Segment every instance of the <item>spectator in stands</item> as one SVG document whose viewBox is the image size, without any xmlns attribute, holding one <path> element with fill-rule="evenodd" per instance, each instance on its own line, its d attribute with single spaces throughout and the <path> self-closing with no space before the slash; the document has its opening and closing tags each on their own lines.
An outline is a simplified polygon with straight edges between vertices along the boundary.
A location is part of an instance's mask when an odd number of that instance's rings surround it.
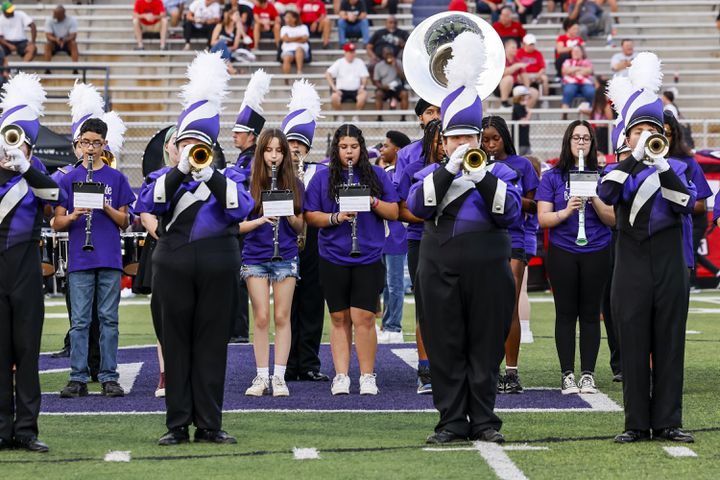
<svg viewBox="0 0 720 480">
<path fill-rule="evenodd" d="M 331 99 L 333 110 L 340 110 L 342 102 L 355 102 L 356 110 L 363 110 L 367 98 L 366 85 L 369 77 L 369 73 L 364 62 L 356 57 L 356 46 L 352 43 L 346 43 L 343 48 L 344 52 L 344 57 L 337 60 L 327 69 L 325 76 L 332 91 Z M 352 119 L 357 122 L 357 117 Z"/>
<path fill-rule="evenodd" d="M 508 39 L 514 39 L 517 45 L 519 45 L 526 34 L 526 31 L 521 23 L 513 20 L 513 13 L 512 8 L 506 6 L 501 8 L 500 13 L 499 20 L 492 25 L 499 35 L 504 43 Z"/>
<path fill-rule="evenodd" d="M 562 66 L 565 60 L 570 58 L 572 49 L 577 45 L 584 45 L 584 40 L 579 35 L 579 26 L 577 20 L 566 18 L 563 22 L 564 33 L 558 36 L 556 40 L 555 61 L 556 74 L 559 78 L 562 74 Z"/>
<path fill-rule="evenodd" d="M 322 35 L 322 48 L 328 48 L 331 31 L 331 23 L 328 17 L 325 5 L 322 0 L 299 0 L 297 4 L 299 10 L 301 22 L 308 27 L 311 36 Z"/>
<path fill-rule="evenodd" d="M 526 24 L 528 19 L 528 15 L 531 15 L 532 19 L 531 18 L 532 23 L 537 23 L 540 14 L 542 10 L 542 0 L 515 0 L 515 6 L 519 19 L 522 24 Z"/>
<path fill-rule="evenodd" d="M 559 11 L 561 12 L 566 11 L 565 4 L 564 0 L 548 0 L 548 4 L 547 9 L 548 9 L 548 13 L 553 13 L 555 12 L 556 4 L 560 4 L 560 8 Z"/>
<path fill-rule="evenodd" d="M 675 92 L 672 90 L 664 90 L 660 98 L 663 104 L 663 110 L 671 112 L 676 119 L 680 119 L 683 118 L 674 102 L 675 98 Z"/>
<path fill-rule="evenodd" d="M 477 0 L 476 5 L 476 12 L 479 14 L 491 14 L 491 23 L 495 23 L 499 20 L 500 12 L 501 7 L 504 2 L 503 0 Z"/>
<path fill-rule="evenodd" d="M 294 60 L 296 67 L 296 72 L 298 75 L 302 74 L 303 65 L 309 58 L 310 49 L 309 40 L 310 33 L 308 27 L 300 22 L 300 15 L 295 11 L 291 10 L 287 10 L 284 16 L 285 24 L 281 29 L 281 47 L 282 70 L 284 74 L 289 74 L 291 66 Z"/>
<path fill-rule="evenodd" d="M 528 102 L 530 94 L 530 90 L 522 84 L 514 87 L 512 92 L 513 98 L 512 114 L 511 119 L 520 123 L 517 129 L 518 135 L 518 155 L 524 156 L 531 153 L 530 138 L 530 124 L 531 112 L 528 106 Z M 513 127 L 513 133 L 516 131 Z"/>
<path fill-rule="evenodd" d="M 612 71 L 614 72 L 615 76 L 627 76 L 627 69 L 631 64 L 636 55 L 634 51 L 634 42 L 629 39 L 623 39 L 621 42 L 621 51 L 613 55 L 610 62 Z"/>
<path fill-rule="evenodd" d="M 529 88 L 529 81 L 526 72 L 526 68 L 527 64 L 520 61 L 517 57 L 517 44 L 514 39 L 510 38 L 504 41 L 505 51 L 506 63 L 502 78 L 498 87 L 501 103 L 505 107 L 510 107 L 509 98 L 514 86 L 519 85 L 523 85 Z"/>
<path fill-rule="evenodd" d="M 590 36 L 602 35 L 606 37 L 609 45 L 612 43 L 613 28 L 614 28 L 612 17 L 599 6 L 595 0 L 577 0 L 573 8 L 569 11 L 568 18 L 579 22 L 580 28 L 580 34 L 585 40 Z"/>
<path fill-rule="evenodd" d="M 546 66 L 544 58 L 542 54 L 536 47 L 536 37 L 532 34 L 527 34 L 523 39 L 523 47 L 518 50 L 517 55 L 518 61 L 526 64 L 525 71 L 531 86 L 539 91 L 542 85 L 542 95 L 545 96 L 549 95 L 549 80 L 546 71 Z"/>
<path fill-rule="evenodd" d="M 376 110 L 383 110 L 384 102 L 389 101 L 390 109 L 396 109 L 399 103 L 402 110 L 408 110 L 408 93 L 405 87 L 405 78 L 401 60 L 396 57 L 392 48 L 388 46 L 383 49 L 382 56 L 383 60 L 375 65 L 373 72 L 373 82 L 376 87 L 375 100 L 375 104 Z M 382 121 L 382 116 L 378 116 L 377 121 Z M 401 121 L 405 120 L 404 116 Z"/>
<path fill-rule="evenodd" d="M 222 22 L 216 25 L 213 31 L 210 43 L 211 47 L 210 52 L 221 52 L 222 58 L 228 62 L 228 72 L 235 75 L 236 71 L 231 63 L 233 56 L 233 52 L 239 48 L 243 37 L 245 34 L 240 20 L 239 13 L 235 10 L 231 4 L 225 4 L 223 11 L 223 18 Z"/>
<path fill-rule="evenodd" d="M 133 24 L 135 37 L 137 44 L 135 50 L 144 50 L 143 38 L 144 34 L 159 34 L 161 50 L 166 50 L 167 46 L 166 42 L 168 30 L 168 20 L 165 14 L 165 8 L 162 0 L 136 0 L 134 5 L 133 18 Z"/>
<path fill-rule="evenodd" d="M 453 11 L 468 12 L 468 9 L 467 4 L 465 0 L 451 0 L 448 6 L 448 11 Z"/>
<path fill-rule="evenodd" d="M 67 16 L 63 5 L 58 5 L 53 11 L 52 16 L 47 18 L 45 25 L 45 33 L 47 41 L 45 45 L 44 54 L 44 60 L 49 63 L 53 56 L 60 52 L 66 52 L 71 58 L 73 62 L 78 62 L 78 48 L 76 39 L 78 27 L 76 19 L 71 16 Z"/>
<path fill-rule="evenodd" d="M 290 10 L 298 11 L 298 7 L 295 0 L 273 0 L 273 4 L 280 15 L 284 15 L 284 13 Z"/>
<path fill-rule="evenodd" d="M 338 32 L 340 45 L 345 45 L 348 38 L 353 38 L 362 37 L 362 41 L 366 46 L 369 42 L 369 22 L 367 18 L 367 8 L 364 0 L 342 0 L 338 14 Z"/>
<path fill-rule="evenodd" d="M 392 15 L 386 18 L 385 28 L 377 29 L 367 44 L 366 49 L 370 65 L 373 66 L 377 63 L 383 61 L 385 48 L 389 48 L 394 56 L 398 58 L 409 36 L 408 32 L 397 27 L 397 19 Z"/>
<path fill-rule="evenodd" d="M 190 50 L 191 46 L 190 42 L 192 38 L 202 38 L 206 40 L 209 46 L 213 31 L 215 27 L 221 20 L 222 14 L 220 5 L 214 0 L 195 0 L 189 5 L 186 17 L 183 23 L 183 31 L 185 42 L 184 50 Z"/>
<path fill-rule="evenodd" d="M 586 58 L 584 48 L 580 45 L 576 45 L 572 50 L 570 59 L 564 61 L 562 68 L 562 85 L 563 93 L 562 108 L 566 109 L 569 108 L 574 98 L 581 97 L 591 104 L 595 94 L 595 87 L 594 83 L 592 62 Z"/>
<path fill-rule="evenodd" d="M 275 48 L 278 48 L 280 43 L 280 26 L 281 28 L 280 16 L 273 3 L 266 0 L 258 0 L 253 9 L 254 23 L 254 49 L 259 49 L 261 38 L 272 38 L 275 44 Z"/>
<path fill-rule="evenodd" d="M 607 81 L 601 81 L 595 91 L 591 107 L 587 110 L 581 109 L 581 113 L 589 116 L 591 124 L 594 130 L 595 134 L 597 151 L 604 154 L 612 153 L 613 149 L 610 148 L 609 137 L 609 126 L 605 123 L 595 123 L 601 120 L 613 120 L 615 117 L 614 112 L 606 94 Z"/>
<path fill-rule="evenodd" d="M 36 41 L 37 31 L 36 26 L 31 17 L 23 11 L 16 10 L 15 6 L 9 1 L 4 1 L 0 8 L 4 14 L 0 18 L 0 43 L 5 56 L 15 53 L 23 57 L 23 61 L 28 62 L 34 59 L 36 52 Z M 29 27 L 32 35 L 29 40 L 24 30 Z M 4 58 L 4 66 L 7 66 L 7 60 Z"/>
<path fill-rule="evenodd" d="M 187 0 L 163 0 L 164 5 L 166 14 L 170 17 L 169 25 L 173 27 L 177 27 L 180 23 L 183 17 L 183 11 Z"/>
</svg>

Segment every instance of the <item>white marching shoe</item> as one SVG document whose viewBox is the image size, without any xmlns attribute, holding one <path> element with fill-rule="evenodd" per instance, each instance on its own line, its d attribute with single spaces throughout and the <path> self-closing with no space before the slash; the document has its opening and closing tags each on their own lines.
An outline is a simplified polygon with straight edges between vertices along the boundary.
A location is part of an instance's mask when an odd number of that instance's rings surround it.
<svg viewBox="0 0 720 480">
<path fill-rule="evenodd" d="M 350 387 L 351 381 L 349 377 L 345 374 L 337 374 L 334 378 L 332 383 L 331 390 L 332 395 L 348 395 Z"/>
<path fill-rule="evenodd" d="M 376 382 L 376 373 L 370 374 L 362 374 L 359 379 L 360 387 L 360 395 L 377 395 L 379 391 Z"/>
<path fill-rule="evenodd" d="M 286 383 L 284 379 L 276 375 L 274 375 L 271 380 L 272 386 L 272 395 L 275 397 L 286 397 L 290 395 L 289 390 Z"/>
<path fill-rule="evenodd" d="M 246 390 L 245 395 L 248 396 L 262 396 L 269 393 L 269 378 L 257 375 L 253 380 L 252 385 Z"/>
</svg>

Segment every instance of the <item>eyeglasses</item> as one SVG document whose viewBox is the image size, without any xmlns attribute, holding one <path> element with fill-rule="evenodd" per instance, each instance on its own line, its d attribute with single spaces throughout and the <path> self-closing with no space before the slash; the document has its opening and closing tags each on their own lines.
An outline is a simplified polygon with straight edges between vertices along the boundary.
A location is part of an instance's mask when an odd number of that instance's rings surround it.
<svg viewBox="0 0 720 480">
<path fill-rule="evenodd" d="M 576 143 L 590 143 L 592 137 L 588 136 L 573 135 L 571 138 L 572 141 Z"/>
<path fill-rule="evenodd" d="M 94 148 L 99 149 L 104 146 L 104 142 L 102 141 L 95 141 L 91 142 L 87 140 L 80 140 L 80 142 L 79 142 L 81 146 L 86 148 L 92 145 Z"/>
</svg>

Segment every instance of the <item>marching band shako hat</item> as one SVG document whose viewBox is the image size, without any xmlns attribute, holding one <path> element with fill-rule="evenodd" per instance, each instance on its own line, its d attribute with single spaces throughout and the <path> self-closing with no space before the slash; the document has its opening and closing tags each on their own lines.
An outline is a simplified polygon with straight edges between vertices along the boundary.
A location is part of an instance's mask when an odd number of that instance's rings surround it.
<svg viewBox="0 0 720 480">
<path fill-rule="evenodd" d="M 634 125 L 645 122 L 655 124 L 662 132 L 664 127 L 663 120 L 663 104 L 657 93 L 662 83 L 663 75 L 661 69 L 661 62 L 655 54 L 648 52 L 640 52 L 634 60 L 628 70 L 628 78 L 632 85 L 632 92 L 622 108 L 622 117 L 625 122 L 625 135 Z"/>
<path fill-rule="evenodd" d="M 262 105 L 265 95 L 269 92 L 270 88 L 271 75 L 267 74 L 263 69 L 258 69 L 253 74 L 247 86 L 243 100 L 234 126 L 232 132 L 253 132 L 257 137 L 260 133 L 265 123 L 265 118 L 261 115 L 263 112 Z"/>
<path fill-rule="evenodd" d="M 320 117 L 321 105 L 320 98 L 313 85 L 303 78 L 294 82 L 292 89 L 291 99 L 288 105 L 290 112 L 283 120 L 281 124 L 281 129 L 286 136 L 287 140 L 297 140 L 303 143 L 311 149 L 316 126 L 316 120 Z"/>
<path fill-rule="evenodd" d="M 3 87 L 2 99 L 0 106 L 3 111 L 0 121 L 0 129 L 10 125 L 15 125 L 23 130 L 25 137 L 25 141 L 31 148 L 36 143 L 40 127 L 39 117 L 44 114 L 44 103 L 46 99 L 46 93 L 40 82 L 38 75 L 21 72 L 11 78 Z"/>
<path fill-rule="evenodd" d="M 187 69 L 186 76 L 189 81 L 182 88 L 180 95 L 182 99 L 183 110 L 178 118 L 176 143 L 188 138 L 197 139 L 208 145 L 212 145 L 216 143 L 220 128 L 220 114 L 222 107 L 222 102 L 228 93 L 227 88 L 230 77 L 226 65 L 219 52 L 214 53 L 204 52 L 199 52 Z"/>
<path fill-rule="evenodd" d="M 81 127 L 85 121 L 91 118 L 102 118 L 105 112 L 105 101 L 96 88 L 92 84 L 88 84 L 76 81 L 69 95 L 68 104 L 71 108 L 72 123 L 71 127 L 73 143 L 76 142 L 79 136 Z"/>
<path fill-rule="evenodd" d="M 447 136 L 480 134 L 482 130 L 483 109 L 476 85 L 479 77 L 486 65 L 486 54 L 482 38 L 476 33 L 466 31 L 457 36 L 452 43 L 453 56 L 447 63 L 445 67 L 445 74 L 447 78 L 449 94 L 444 98 L 441 104 L 443 135 Z"/>
<path fill-rule="evenodd" d="M 625 141 L 625 124 L 622 111 L 624 107 L 633 93 L 633 87 L 630 78 L 625 76 L 622 77 L 616 76 L 607 83 L 606 95 L 611 102 L 612 106 L 616 113 L 617 117 L 612 134 L 613 148 L 616 153 L 621 153 L 630 150 Z"/>
<path fill-rule="evenodd" d="M 630 147 L 627 144 L 625 140 L 626 137 L 624 132 L 625 126 L 624 122 L 620 116 L 613 129 L 612 134 L 613 148 L 615 153 L 618 154 L 630 151 Z"/>
</svg>

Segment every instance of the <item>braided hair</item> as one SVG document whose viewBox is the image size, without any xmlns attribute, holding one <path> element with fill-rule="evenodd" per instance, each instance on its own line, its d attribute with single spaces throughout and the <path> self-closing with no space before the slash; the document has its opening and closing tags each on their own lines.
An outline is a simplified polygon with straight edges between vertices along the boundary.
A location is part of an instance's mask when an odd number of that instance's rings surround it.
<svg viewBox="0 0 720 480">
<path fill-rule="evenodd" d="M 491 116 L 484 117 L 482 121 L 482 127 L 483 131 L 490 127 L 495 128 L 499 134 L 503 141 L 503 147 L 505 152 L 508 156 L 517 154 L 515 148 L 509 129 L 505 120 L 501 116 L 489 115 Z"/>
<path fill-rule="evenodd" d="M 350 124 L 343 124 L 336 131 L 333 137 L 330 147 L 330 161 L 329 165 L 330 173 L 330 181 L 328 191 L 330 197 L 334 202 L 338 196 L 338 192 L 341 185 L 345 183 L 343 176 L 343 166 L 340 158 L 339 145 L 340 139 L 344 137 L 349 137 L 357 139 L 360 146 L 360 156 L 356 164 L 353 164 L 353 171 L 355 179 L 361 184 L 366 185 L 370 188 L 370 194 L 375 197 L 380 197 L 383 193 L 382 185 L 377 177 L 369 160 L 367 146 L 362 132 L 357 126 Z"/>
<path fill-rule="evenodd" d="M 442 134 L 442 122 L 437 119 L 432 120 L 425 126 L 423 134 L 421 154 L 426 166 L 437 161 L 437 137 Z"/>
</svg>

